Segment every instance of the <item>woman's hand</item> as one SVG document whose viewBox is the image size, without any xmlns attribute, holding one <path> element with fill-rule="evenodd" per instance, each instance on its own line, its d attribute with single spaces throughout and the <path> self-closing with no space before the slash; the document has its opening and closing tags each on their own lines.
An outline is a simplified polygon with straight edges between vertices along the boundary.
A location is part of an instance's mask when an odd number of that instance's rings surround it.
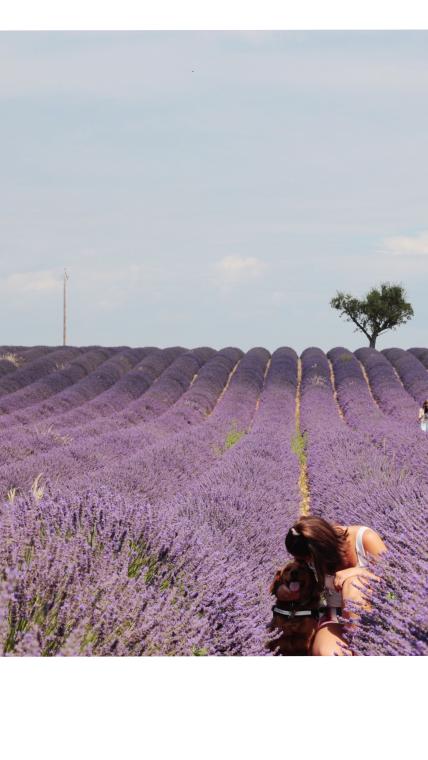
<svg viewBox="0 0 428 760">
<path fill-rule="evenodd" d="M 336 591 L 341 591 L 343 586 L 344 582 L 350 578 L 360 575 L 367 575 L 367 571 L 360 567 L 353 567 L 343 570 L 337 571 L 334 577 L 333 583 Z"/>
<path fill-rule="evenodd" d="M 377 576 L 367 568 L 358 566 L 356 567 L 350 568 L 336 572 L 333 583 L 336 590 L 341 592 L 343 589 L 343 585 L 348 579 L 360 577 L 367 579 L 379 580 L 379 577 Z M 367 582 L 362 584 L 357 584 L 361 589 L 363 586 L 367 586 Z"/>
</svg>

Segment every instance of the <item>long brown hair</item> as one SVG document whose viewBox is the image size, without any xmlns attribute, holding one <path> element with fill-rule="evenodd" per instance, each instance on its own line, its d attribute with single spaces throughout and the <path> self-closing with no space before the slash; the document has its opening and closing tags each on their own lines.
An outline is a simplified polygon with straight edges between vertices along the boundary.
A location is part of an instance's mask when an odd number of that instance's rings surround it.
<svg viewBox="0 0 428 760">
<path fill-rule="evenodd" d="M 332 574 L 348 565 L 348 530 L 334 526 L 322 518 L 314 516 L 306 516 L 299 519 L 288 532 L 285 539 L 285 544 L 288 552 L 297 557 L 311 557 L 320 583 L 324 586 L 325 574 Z"/>
<path fill-rule="evenodd" d="M 428 412 L 428 399 L 424 401 L 422 407 L 424 412 Z"/>
</svg>

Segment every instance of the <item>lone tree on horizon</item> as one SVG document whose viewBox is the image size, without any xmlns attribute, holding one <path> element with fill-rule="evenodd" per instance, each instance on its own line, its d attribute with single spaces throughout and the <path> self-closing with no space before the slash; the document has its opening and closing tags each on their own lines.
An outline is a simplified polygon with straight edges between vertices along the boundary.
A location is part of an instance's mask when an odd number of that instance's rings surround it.
<svg viewBox="0 0 428 760">
<path fill-rule="evenodd" d="M 394 285 L 387 283 L 382 283 L 379 288 L 372 288 L 362 301 L 349 294 L 338 292 L 330 302 L 331 307 L 341 312 L 339 316 L 344 316 L 347 321 L 352 321 L 356 326 L 356 330 L 361 330 L 369 340 L 370 347 L 375 348 L 376 341 L 379 335 L 389 329 L 394 329 L 408 321 L 414 314 L 411 304 L 405 300 L 406 296 L 404 288 L 400 285 Z"/>
</svg>

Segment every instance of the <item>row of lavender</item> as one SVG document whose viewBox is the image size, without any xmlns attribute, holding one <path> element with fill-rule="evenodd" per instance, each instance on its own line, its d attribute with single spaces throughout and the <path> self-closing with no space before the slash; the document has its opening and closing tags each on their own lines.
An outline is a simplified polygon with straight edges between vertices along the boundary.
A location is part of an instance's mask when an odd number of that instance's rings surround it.
<svg viewBox="0 0 428 760">
<path fill-rule="evenodd" d="M 352 633 L 352 645 L 357 654 L 414 655 L 427 653 L 427 617 L 426 613 L 427 563 L 426 551 L 428 487 L 426 467 L 428 449 L 426 439 L 415 423 L 417 406 L 404 391 L 386 359 L 376 352 L 365 349 L 356 352 L 358 359 L 344 349 L 335 349 L 326 356 L 317 349 L 308 349 L 302 356 L 302 395 L 301 410 L 302 426 L 308 430 L 309 438 L 307 453 L 312 511 L 330 520 L 345 524 L 367 524 L 380 532 L 389 548 L 388 554 L 382 563 L 381 581 L 375 588 L 371 610 L 361 617 L 360 623 Z M 408 385 L 426 379 L 419 371 L 412 373 L 411 361 L 399 353 L 391 357 L 398 364 L 401 359 L 401 378 L 409 371 Z M 334 373 L 336 400 L 331 392 L 331 370 L 329 359 Z M 359 360 L 367 372 L 364 377 Z M 415 394 L 420 390 L 413 385 Z"/>
<path fill-rule="evenodd" d="M 8 654 L 246 654 L 262 652 L 269 601 L 266 595 L 266 580 L 281 557 L 284 524 L 295 518 L 298 501 L 298 465 L 289 445 L 294 431 L 297 355 L 290 349 L 279 349 L 270 360 L 267 351 L 255 349 L 242 358 L 226 392 L 199 434 L 198 444 L 192 451 L 193 475 L 187 477 L 179 494 L 171 495 L 171 487 L 160 488 L 150 502 L 105 486 L 72 495 L 56 494 L 35 502 L 18 498 L 1 512 L 2 566 L 7 569 L 0 606 L 3 613 L 0 635 Z M 228 431 L 221 449 L 212 446 L 212 429 Z M 158 471 L 158 482 L 170 485 L 166 466 Z M 232 446 L 233 437 L 245 432 L 238 441 Z M 236 423 L 230 432 L 232 412 Z"/>
<path fill-rule="evenodd" d="M 82 465 L 88 473 L 114 460 L 120 467 L 120 459 L 135 451 L 152 446 L 162 436 L 177 432 L 183 422 L 190 424 L 201 420 L 201 409 L 206 413 L 215 403 L 225 379 L 224 375 L 214 395 L 198 406 L 207 379 L 224 357 L 209 349 L 186 350 L 177 348 L 161 351 L 154 349 L 117 349 L 114 356 L 108 358 L 113 349 L 91 349 L 71 360 L 67 365 L 46 376 L 46 357 L 40 359 L 14 373 L 14 387 L 32 377 L 32 383 L 6 396 L 0 411 L 0 461 L 5 463 L 0 469 L 0 486 L 4 494 L 11 488 L 27 490 L 37 476 L 61 481 L 64 475 L 69 479 Z M 331 351 L 335 371 L 338 375 L 344 407 L 348 406 L 345 392 L 356 383 L 359 388 L 360 407 L 357 411 L 355 398 L 353 416 L 367 427 L 370 418 L 377 436 L 386 420 L 371 398 L 358 361 L 345 348 Z M 421 446 L 416 421 L 417 405 L 405 391 L 391 365 L 381 354 L 373 351 L 374 359 L 389 376 L 381 401 L 389 415 L 388 426 L 393 419 L 404 421 L 411 440 L 400 435 L 401 448 L 408 454 L 411 447 L 418 450 Z M 400 354 L 398 365 L 405 381 L 415 396 L 422 397 L 427 391 L 426 368 L 410 353 L 394 350 Z M 61 349 L 51 353 L 49 361 L 59 363 L 58 355 L 79 349 Z M 206 373 L 189 392 L 189 387 L 206 361 Z M 406 372 L 405 362 L 412 364 L 426 377 L 420 378 L 412 367 Z M 189 409 L 195 407 L 195 394 L 197 411 L 191 419 L 185 419 Z M 225 349 L 233 356 L 236 362 L 240 352 L 236 349 Z M 390 432 L 389 437 L 396 449 L 398 441 Z M 44 376 L 34 380 L 35 372 Z M 15 409 L 25 403 L 21 411 Z M 164 415 L 171 408 L 172 414 Z"/>
<path fill-rule="evenodd" d="M 49 361 L 45 358 L 19 370 L 4 384 L 0 383 L 0 394 L 9 394 L 0 405 L 0 429 L 4 431 L 0 439 L 0 453 L 3 460 L 7 460 L 9 455 L 15 459 L 31 450 L 31 445 L 39 443 L 39 437 L 34 442 L 34 427 L 38 437 L 48 430 L 54 443 L 59 445 L 64 435 L 70 436 L 70 428 L 73 428 L 73 437 L 95 435 L 110 428 L 110 419 L 99 420 L 122 409 L 122 415 L 111 420 L 114 425 L 133 424 L 141 419 L 142 406 L 139 399 L 157 377 L 155 368 L 157 363 L 159 372 L 164 372 L 168 362 L 168 352 L 174 359 L 185 349 L 169 349 L 159 353 L 163 359 L 156 355 L 154 349 L 119 349 L 113 358 L 106 360 L 112 350 L 95 349 L 66 363 L 58 361 L 65 352 L 75 352 L 79 349 L 61 349 L 51 354 Z M 1 442 L 9 444 L 17 439 L 17 445 L 9 450 L 1 450 Z M 45 377 L 48 366 L 52 367 L 52 362 L 61 368 Z M 130 371 L 130 367 L 142 354 L 147 356 Z M 175 376 L 180 376 L 181 368 L 177 362 Z M 422 372 L 426 374 L 421 364 L 414 359 Z M 170 379 L 166 372 L 164 383 Z M 22 438 L 24 430 L 29 439 Z M 424 391 L 423 386 L 419 391 L 420 397 Z M 36 424 L 42 420 L 44 425 Z"/>
<path fill-rule="evenodd" d="M 44 479 L 62 484 L 64 479 L 73 489 L 78 487 L 83 467 L 87 482 L 92 480 L 96 471 L 104 469 L 106 478 L 116 487 L 121 482 L 126 488 L 125 469 L 147 458 L 151 449 L 158 447 L 164 435 L 195 440 L 194 428 L 206 420 L 211 422 L 210 415 L 242 353 L 237 349 L 224 349 L 217 353 L 209 349 L 196 349 L 181 354 L 171 364 L 171 357 L 163 354 L 151 359 L 151 367 L 146 364 L 140 377 L 147 378 L 148 371 L 153 376 L 153 365 L 164 366 L 166 361 L 170 364 L 164 372 L 156 373 L 159 378 L 134 402 L 127 404 L 124 408 L 85 426 L 90 428 L 90 434 L 73 438 L 74 430 L 56 425 L 54 430 L 21 431 L 13 438 L 2 443 L 16 464 L 0 467 L 0 481 L 6 485 L 12 479 L 15 485 L 25 490 L 37 473 L 43 473 Z M 251 365 L 251 351 L 234 377 L 231 389 L 238 388 L 231 396 L 234 411 L 238 412 L 239 391 L 247 382 L 247 364 Z M 257 399 L 248 393 L 245 401 L 254 405 Z M 68 437 L 62 446 L 61 439 L 63 430 Z M 224 415 L 227 424 L 231 424 L 232 415 Z M 266 364 L 268 354 L 261 350 Z M 23 444 L 33 448 L 24 450 Z M 90 408 L 86 414 L 90 420 Z"/>
<path fill-rule="evenodd" d="M 9 376 L 0 380 L 0 400 L 1 429 L 22 425 L 32 425 L 38 419 L 57 422 L 65 428 L 87 423 L 88 417 L 93 420 L 99 415 L 103 416 L 122 408 L 145 392 L 156 377 L 149 377 L 145 384 L 141 380 L 153 366 L 156 354 L 164 356 L 165 364 L 158 369 L 163 373 L 168 363 L 168 353 L 173 360 L 186 351 L 180 348 L 163 351 L 156 349 L 108 349 L 92 348 L 80 349 L 64 347 L 50 351 L 42 347 L 23 351 L 19 354 L 0 353 L 0 357 L 15 356 L 16 363 L 0 359 L 0 363 L 7 364 Z M 392 380 L 400 373 L 408 391 L 421 403 L 427 392 L 426 372 L 423 363 L 427 361 L 427 351 L 423 349 L 412 349 L 409 353 L 396 348 L 383 352 L 398 370 Z M 383 355 L 373 351 L 373 355 L 378 359 L 383 359 Z M 207 355 L 215 353 L 210 349 L 204 349 Z M 362 355 L 371 350 L 359 349 Z M 346 349 L 334 350 L 343 353 Z"/>
<path fill-rule="evenodd" d="M 329 354 L 335 376 L 339 402 L 345 411 L 345 416 L 352 428 L 360 431 L 387 454 L 403 477 L 408 471 L 419 478 L 420 482 L 428 484 L 426 465 L 428 454 L 428 437 L 421 433 L 418 421 L 419 404 L 416 399 L 424 397 L 424 393 L 428 393 L 427 371 L 411 354 L 399 349 L 387 350 L 393 365 L 389 363 L 383 355 L 368 349 L 360 349 L 355 356 L 343 349 L 333 349 Z M 406 392 L 395 367 L 407 381 L 407 385 L 413 396 Z"/>
</svg>

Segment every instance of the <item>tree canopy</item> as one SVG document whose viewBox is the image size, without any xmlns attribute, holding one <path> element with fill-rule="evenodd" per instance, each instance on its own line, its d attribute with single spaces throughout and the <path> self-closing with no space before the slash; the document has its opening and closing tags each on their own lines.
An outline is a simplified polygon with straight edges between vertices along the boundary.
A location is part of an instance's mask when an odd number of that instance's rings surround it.
<svg viewBox="0 0 428 760">
<path fill-rule="evenodd" d="M 339 311 L 341 315 L 348 321 L 352 321 L 356 326 L 355 330 L 361 330 L 368 339 L 370 347 L 374 348 L 379 335 L 390 329 L 395 329 L 409 320 L 414 314 L 411 304 L 405 300 L 406 296 L 404 288 L 400 285 L 382 283 L 379 288 L 372 288 L 362 301 L 349 294 L 338 292 L 330 301 L 331 307 Z"/>
</svg>

